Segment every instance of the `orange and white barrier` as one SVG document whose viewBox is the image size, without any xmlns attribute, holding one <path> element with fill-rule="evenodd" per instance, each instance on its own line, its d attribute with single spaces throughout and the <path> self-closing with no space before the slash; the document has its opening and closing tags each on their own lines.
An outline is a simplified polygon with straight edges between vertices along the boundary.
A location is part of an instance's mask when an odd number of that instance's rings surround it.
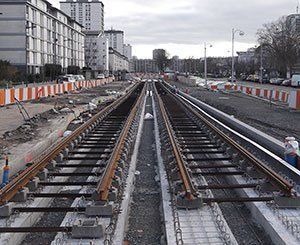
<svg viewBox="0 0 300 245">
<path fill-rule="evenodd" d="M 65 93 L 66 92 L 71 92 L 83 88 L 90 88 L 100 86 L 107 83 L 111 82 L 113 78 L 107 78 L 105 79 L 96 80 L 88 81 L 83 81 L 71 82 L 60 84 L 51 84 L 34 87 L 25 87 L 5 89 L 0 89 L 0 106 L 12 104 L 16 103 L 16 99 L 19 101 L 26 101 L 38 99 L 44 97 L 53 96 Z"/>
<path fill-rule="evenodd" d="M 291 91 L 289 101 L 289 107 L 295 109 L 300 109 L 300 90 L 294 90 L 296 91 Z"/>
<path fill-rule="evenodd" d="M 217 90 L 227 91 L 231 91 L 234 90 L 234 91 L 249 95 L 267 99 L 275 101 L 279 101 L 281 102 L 288 103 L 289 101 L 289 92 L 282 90 L 263 89 L 263 88 L 238 85 L 231 86 L 230 84 L 219 84 L 217 85 L 210 85 L 210 89 L 214 91 Z"/>
</svg>

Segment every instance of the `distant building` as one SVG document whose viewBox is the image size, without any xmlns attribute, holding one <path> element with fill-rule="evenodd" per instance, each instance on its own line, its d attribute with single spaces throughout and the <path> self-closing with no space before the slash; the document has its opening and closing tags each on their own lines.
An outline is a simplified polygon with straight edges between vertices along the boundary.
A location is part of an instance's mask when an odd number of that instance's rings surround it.
<svg viewBox="0 0 300 245">
<path fill-rule="evenodd" d="M 28 73 L 35 74 L 43 72 L 43 66 L 46 64 L 60 64 L 65 72 L 69 66 L 77 66 L 81 68 L 84 66 L 84 35 L 82 31 L 82 26 L 60 10 L 52 6 L 48 1 L 44 0 L 27 1 L 25 0 L 0 0 L 0 59 L 9 61 L 14 65 L 22 69 Z"/>
<path fill-rule="evenodd" d="M 173 56 L 168 67 L 173 71 L 182 73 L 183 72 L 195 73 L 200 71 L 200 67 L 201 61 L 200 59 L 179 59 L 179 57 L 177 56 Z"/>
<path fill-rule="evenodd" d="M 166 50 L 162 49 L 157 49 L 153 50 L 153 59 L 155 60 L 158 58 L 156 57 L 162 56 L 166 56 Z"/>
<path fill-rule="evenodd" d="M 118 52 L 123 55 L 124 53 L 124 32 L 120 30 L 116 30 L 112 29 L 110 30 L 106 30 L 104 31 L 104 35 L 105 35 L 109 42 L 109 46 Z"/>
<path fill-rule="evenodd" d="M 98 31 L 88 31 L 90 32 L 86 32 L 85 45 L 85 59 L 86 67 L 93 69 L 91 70 L 96 70 L 104 72 L 109 70 L 109 50 L 108 41 L 106 37 L 105 36 L 104 37 L 102 32 Z"/>
<path fill-rule="evenodd" d="M 112 73 L 114 73 L 118 71 L 129 71 L 129 61 L 127 57 L 110 47 L 109 50 L 109 71 Z"/>
<path fill-rule="evenodd" d="M 60 2 L 60 6 L 61 10 L 71 17 L 73 19 L 80 23 L 85 29 L 87 31 L 104 31 L 104 5 L 101 1 L 97 0 L 78 0 L 72 1 L 74 0 L 65 0 L 67 1 L 62 1 Z"/>
<path fill-rule="evenodd" d="M 250 63 L 257 62 L 255 53 L 256 49 L 254 48 L 250 48 L 246 51 L 242 52 L 237 52 L 238 56 L 238 63 Z"/>
<path fill-rule="evenodd" d="M 152 59 L 134 59 L 132 60 L 134 69 L 135 72 L 150 72 L 155 73 L 159 72 L 158 66 L 157 66 L 156 62 Z"/>
<path fill-rule="evenodd" d="M 123 48 L 123 52 L 124 56 L 126 56 L 130 61 L 132 58 L 132 46 L 129 44 L 124 44 Z"/>
</svg>

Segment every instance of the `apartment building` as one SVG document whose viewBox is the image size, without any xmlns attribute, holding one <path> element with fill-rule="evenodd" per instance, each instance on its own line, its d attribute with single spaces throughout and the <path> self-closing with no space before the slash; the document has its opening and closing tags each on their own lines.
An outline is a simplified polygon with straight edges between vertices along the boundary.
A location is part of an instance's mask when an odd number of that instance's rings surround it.
<svg viewBox="0 0 300 245">
<path fill-rule="evenodd" d="M 98 31 L 88 31 L 90 32 L 86 32 L 85 43 L 85 51 L 86 67 L 88 67 L 92 69 L 92 70 L 96 70 L 104 72 L 109 70 L 109 50 L 108 41 L 106 37 L 102 35 L 102 32 Z"/>
<path fill-rule="evenodd" d="M 97 0 L 65 0 L 67 1 L 62 1 L 60 2 L 60 6 L 61 10 L 71 17 L 73 19 L 80 23 L 85 29 L 87 31 L 104 31 L 104 5 L 101 1 Z"/>
<path fill-rule="evenodd" d="M 52 6 L 47 0 L 0 0 L 0 59 L 9 61 L 14 65 L 25 71 L 29 74 L 34 74 L 41 73 L 45 64 L 59 64 L 66 72 L 67 66 L 77 66 L 81 68 L 84 66 L 84 35 L 82 31 L 82 26 L 77 22 L 72 19 L 63 12 Z"/>
<path fill-rule="evenodd" d="M 117 71 L 129 71 L 130 67 L 129 66 L 129 62 L 128 58 L 117 51 L 110 47 L 109 50 L 109 70 L 111 73 L 115 73 Z"/>
<path fill-rule="evenodd" d="M 112 30 L 106 30 L 105 29 L 104 34 L 107 38 L 109 42 L 109 46 L 118 52 L 123 55 L 124 53 L 124 33 L 123 31 L 111 29 Z"/>
</svg>

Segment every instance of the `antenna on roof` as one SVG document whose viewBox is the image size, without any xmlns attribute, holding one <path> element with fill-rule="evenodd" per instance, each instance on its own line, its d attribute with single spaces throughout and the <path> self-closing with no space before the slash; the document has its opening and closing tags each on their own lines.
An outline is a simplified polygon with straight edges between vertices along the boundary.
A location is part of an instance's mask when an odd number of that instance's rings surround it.
<svg viewBox="0 0 300 245">
<path fill-rule="evenodd" d="M 299 0 L 297 2 L 296 13 L 299 14 Z"/>
</svg>

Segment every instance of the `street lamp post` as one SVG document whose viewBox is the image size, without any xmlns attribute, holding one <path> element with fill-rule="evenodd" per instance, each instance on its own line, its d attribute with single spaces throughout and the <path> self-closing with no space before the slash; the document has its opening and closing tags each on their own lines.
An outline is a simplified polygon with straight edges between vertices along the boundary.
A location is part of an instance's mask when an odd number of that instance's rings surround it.
<svg viewBox="0 0 300 245">
<path fill-rule="evenodd" d="M 235 74 L 234 69 L 234 45 L 235 37 L 235 33 L 237 33 L 241 36 L 243 36 L 245 33 L 242 31 L 238 29 L 234 29 L 233 27 L 232 32 L 232 62 L 231 77 L 231 82 L 233 85 L 234 81 L 234 72 Z"/>
<path fill-rule="evenodd" d="M 205 41 L 204 46 L 204 71 L 205 87 L 209 86 L 208 85 L 207 82 L 207 45 L 206 47 L 207 43 Z M 210 45 L 209 43 L 209 47 L 212 47 L 211 43 Z"/>
<path fill-rule="evenodd" d="M 262 85 L 263 81 L 263 46 L 261 43 L 260 48 L 260 82 Z"/>
</svg>

